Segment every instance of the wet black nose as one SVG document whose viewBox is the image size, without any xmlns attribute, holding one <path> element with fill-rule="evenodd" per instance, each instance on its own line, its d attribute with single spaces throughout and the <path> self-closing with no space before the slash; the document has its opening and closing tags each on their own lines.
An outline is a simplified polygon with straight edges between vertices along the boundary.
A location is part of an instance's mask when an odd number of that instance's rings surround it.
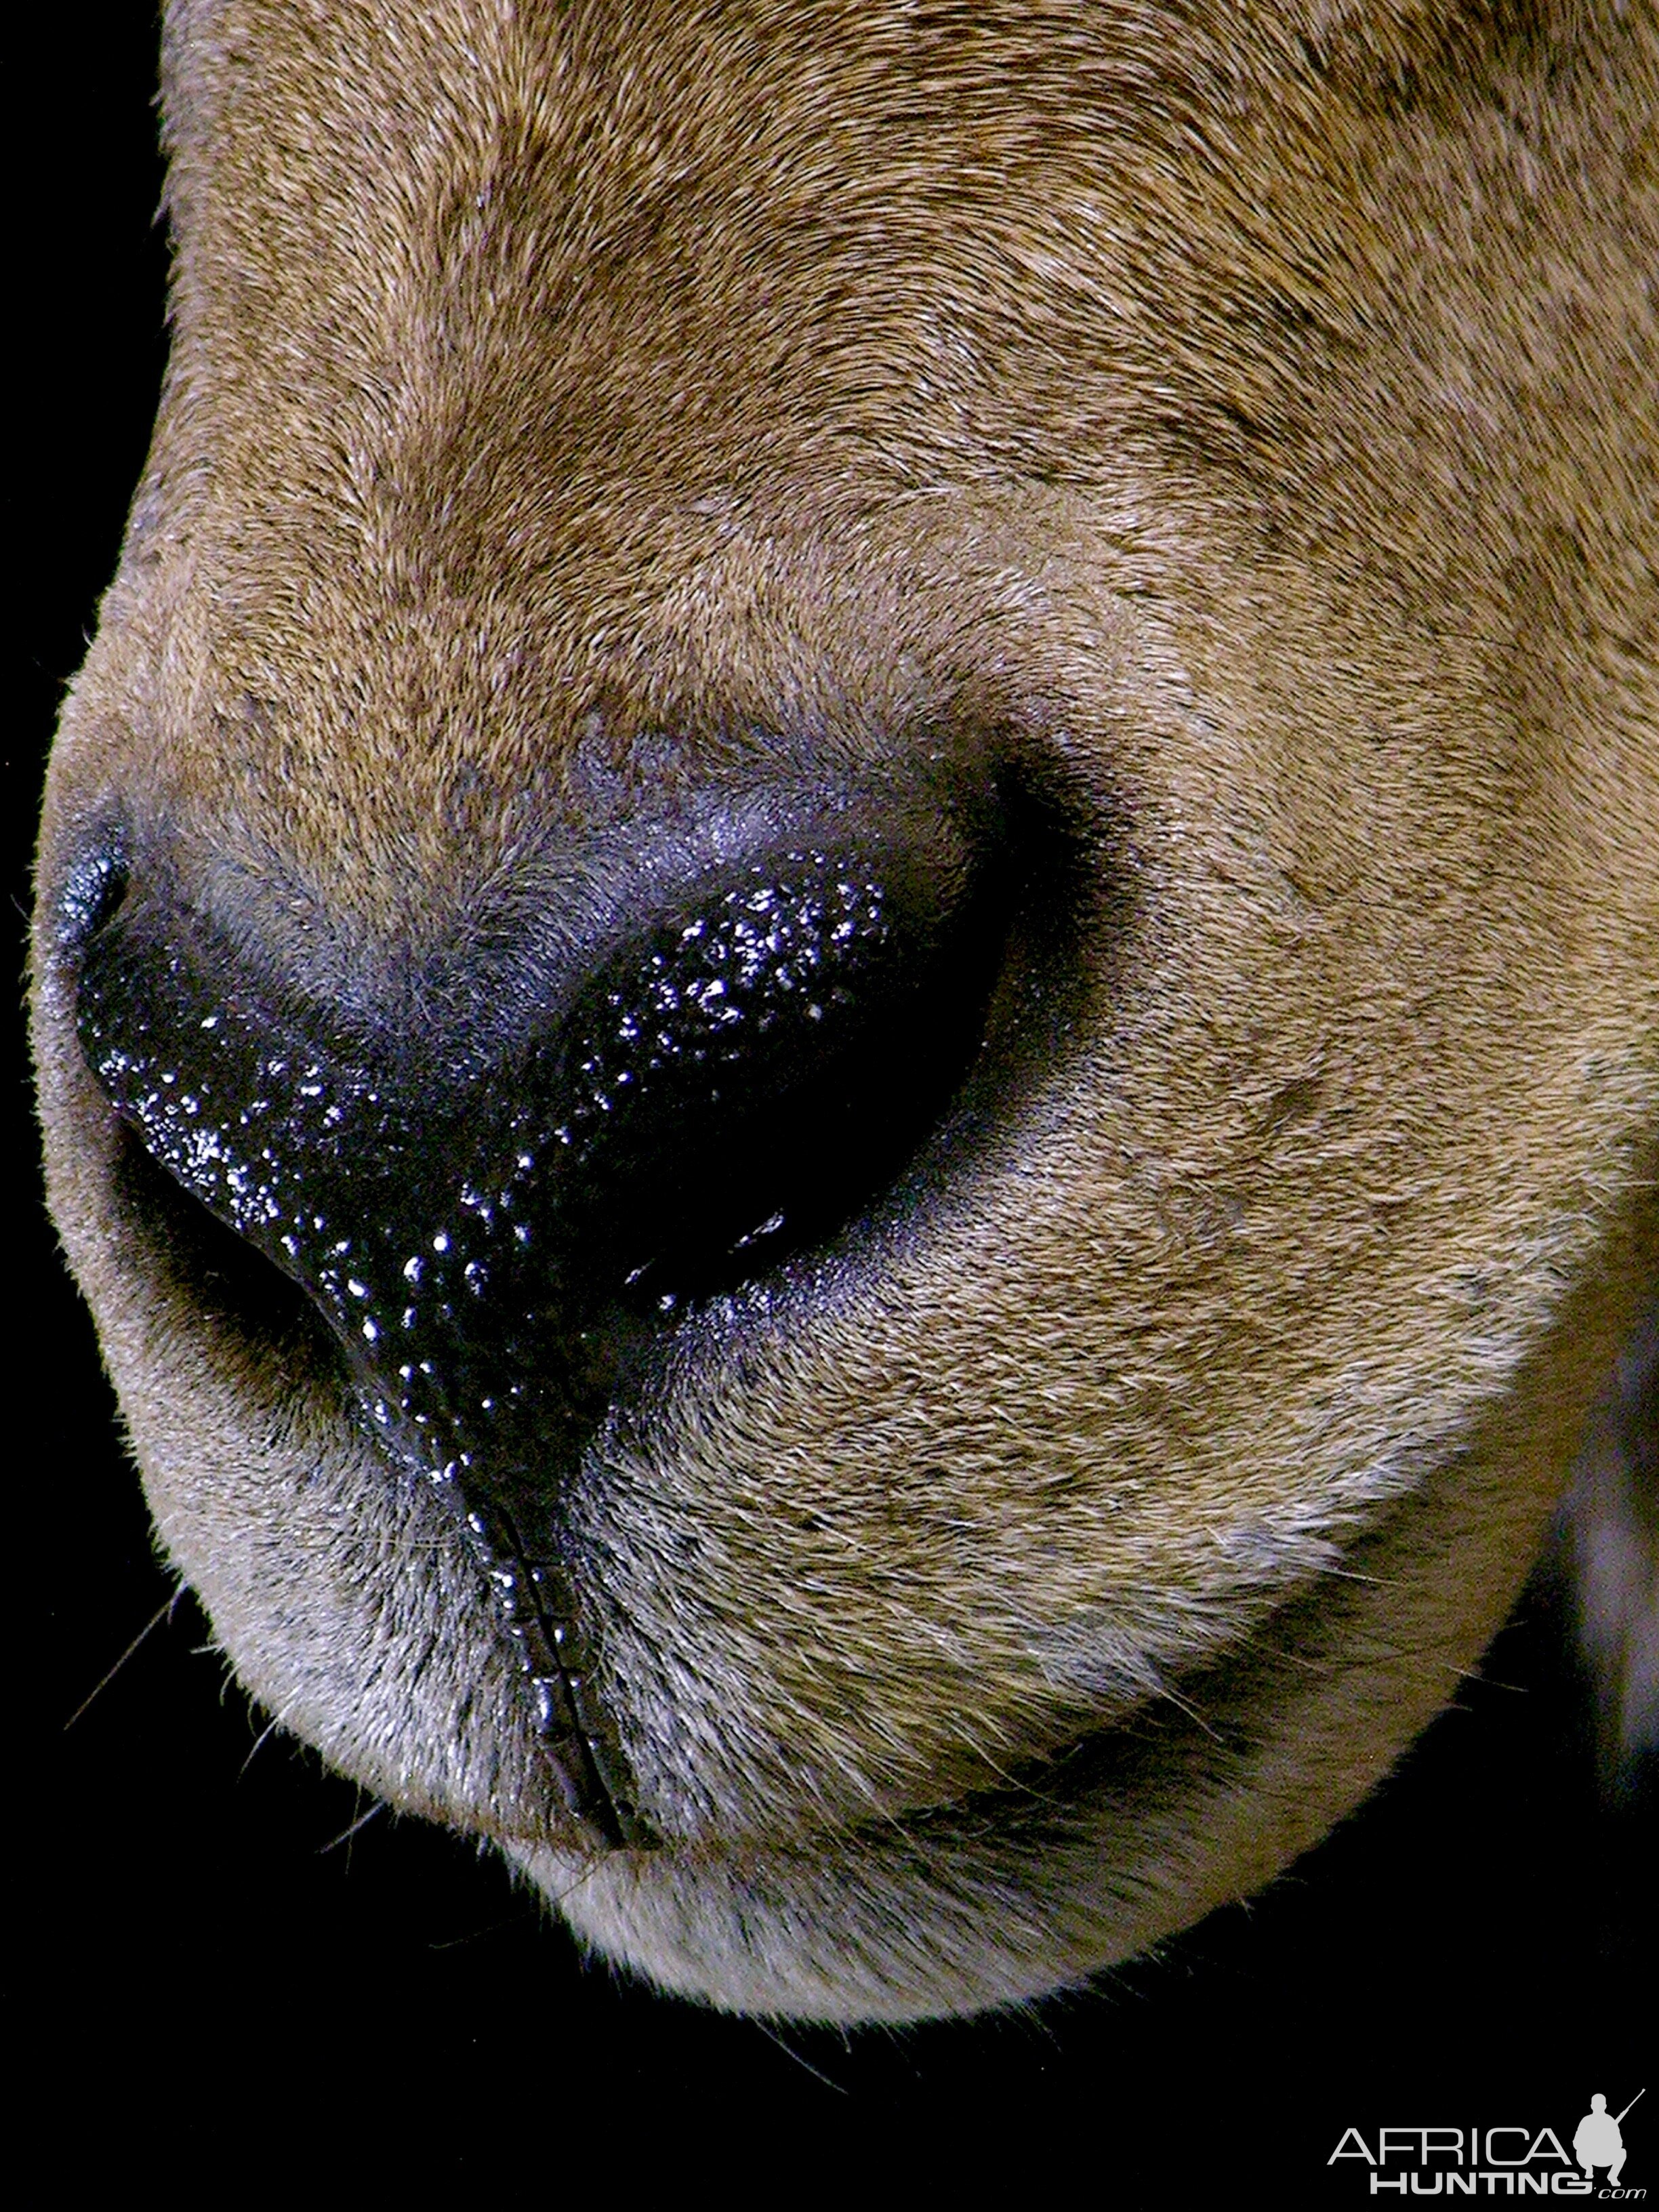
<svg viewBox="0 0 1659 2212">
<path fill-rule="evenodd" d="M 530 982 L 483 975 L 415 984 L 374 1017 L 349 1016 L 266 968 L 161 878 L 110 864 L 81 929 L 77 1024 L 88 1066 L 149 1163 L 304 1291 L 339 1351 L 366 1413 L 393 1451 L 453 1498 L 495 1588 L 572 1808 L 616 1841 L 641 1839 L 625 1768 L 592 1691 L 575 1571 L 561 1539 L 561 1487 L 605 1421 L 648 1382 L 668 1338 L 687 1320 L 826 1249 L 884 1205 L 950 1113 L 981 1042 L 1006 927 L 1000 837 L 982 814 L 969 828 L 934 823 L 925 838 L 772 843 L 708 870 L 578 958 L 539 959 Z"/>
</svg>

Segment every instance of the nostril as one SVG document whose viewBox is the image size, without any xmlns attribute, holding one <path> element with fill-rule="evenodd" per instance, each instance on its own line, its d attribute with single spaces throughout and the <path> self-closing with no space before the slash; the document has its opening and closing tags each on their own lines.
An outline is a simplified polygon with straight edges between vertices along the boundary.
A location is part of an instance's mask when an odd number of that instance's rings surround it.
<svg viewBox="0 0 1659 2212">
<path fill-rule="evenodd" d="M 964 866 L 919 890 L 900 868 L 802 847 L 758 861 L 611 956 L 550 1023 L 466 1079 L 447 1073 L 461 1056 L 442 1038 L 409 1040 L 399 1055 L 259 984 L 197 921 L 159 896 L 130 896 L 118 861 L 89 866 L 76 895 L 79 1038 L 94 1079 L 149 1162 L 308 1292 L 380 1416 L 408 1428 L 471 1429 L 481 1413 L 533 1428 L 541 1455 L 577 1449 L 654 1336 L 690 1302 L 726 1292 L 845 1229 L 875 1200 L 948 1106 L 979 1042 L 1001 938 L 991 871 Z"/>
<path fill-rule="evenodd" d="M 1011 946 L 1066 876 L 1057 847 L 1001 800 L 840 844 L 791 843 L 730 863 L 646 933 L 624 939 L 583 978 L 538 970 L 535 990 L 503 993 L 513 1015 L 503 1033 L 478 976 L 417 991 L 423 1004 L 484 1010 L 434 1035 L 409 1012 L 356 1027 L 254 969 L 159 880 L 132 890 L 114 841 L 84 863 L 62 904 L 79 969 L 76 1019 L 85 1059 L 116 1113 L 151 1164 L 304 1291 L 331 1333 L 375 1418 L 428 1461 L 464 1460 L 487 1428 L 491 1457 L 568 1466 L 659 1338 L 690 1305 L 730 1293 L 895 1206 L 916 1163 L 985 1107 L 988 1012 L 1009 978 Z"/>
<path fill-rule="evenodd" d="M 686 1303 L 728 1291 L 839 1233 L 879 1198 L 947 1110 L 978 1048 L 1006 924 L 991 871 L 964 867 L 945 891 L 920 897 L 897 871 L 811 849 L 792 849 L 750 867 L 745 878 L 617 963 L 586 994 L 570 1029 L 559 1091 L 567 1106 L 556 1140 L 586 1155 L 574 1217 L 587 1279 L 608 1278 L 624 1305 L 668 1316 Z"/>
</svg>

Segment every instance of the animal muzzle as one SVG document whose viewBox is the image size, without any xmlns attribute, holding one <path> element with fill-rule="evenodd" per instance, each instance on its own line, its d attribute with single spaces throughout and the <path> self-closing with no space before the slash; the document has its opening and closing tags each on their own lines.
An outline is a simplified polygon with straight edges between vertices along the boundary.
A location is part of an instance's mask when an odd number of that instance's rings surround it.
<svg viewBox="0 0 1659 2212">
<path fill-rule="evenodd" d="M 534 1727 L 570 1814 L 593 1841 L 641 1848 L 654 1840 L 597 1670 L 593 1620 L 565 1510 L 594 1440 L 672 1385 L 674 1336 L 686 1316 L 755 1294 L 802 1258 L 855 1235 L 955 1111 L 985 1040 L 988 1009 L 1022 890 L 1007 809 L 993 789 L 933 805 L 802 806 L 799 834 L 704 836 L 694 866 L 640 875 L 579 952 L 470 945 L 404 984 L 400 1005 L 330 1002 L 279 969 L 181 885 L 165 863 L 128 857 L 114 837 L 80 869 L 70 899 L 79 1038 L 87 1063 L 127 1134 L 122 1173 L 133 1206 L 194 1212 L 231 1273 L 275 1270 L 302 1295 L 395 1479 L 431 1483 L 451 1507 L 491 1591 L 525 1683 Z"/>
</svg>

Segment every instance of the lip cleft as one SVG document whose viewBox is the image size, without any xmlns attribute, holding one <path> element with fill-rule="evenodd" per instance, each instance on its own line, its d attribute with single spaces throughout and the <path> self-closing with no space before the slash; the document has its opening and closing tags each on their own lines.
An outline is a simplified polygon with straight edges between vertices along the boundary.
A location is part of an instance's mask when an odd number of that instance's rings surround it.
<svg viewBox="0 0 1659 2212">
<path fill-rule="evenodd" d="M 582 1338 L 560 1296 L 560 1211 L 542 1179 L 532 1206 L 530 1183 L 544 1145 L 529 1113 L 459 1112 L 418 1130 L 392 1101 L 386 1077 L 299 1036 L 273 1046 L 270 1012 L 233 992 L 213 991 L 184 951 L 127 944 L 118 979 L 94 946 L 82 981 L 78 1023 L 89 1065 L 121 1119 L 176 1182 L 305 1290 L 338 1345 L 363 1410 L 388 1449 L 445 1497 L 486 1580 L 524 1680 L 532 1722 L 568 1812 L 602 1844 L 639 1847 L 652 1840 L 594 1680 L 594 1652 L 579 1625 L 575 1581 L 561 1545 L 558 1471 L 572 1467 L 616 1360 L 592 1358 L 575 1373 Z M 572 1355 L 562 1376 L 548 1352 L 562 1342 Z M 149 969 L 142 994 L 131 989 L 133 960 Z"/>
</svg>

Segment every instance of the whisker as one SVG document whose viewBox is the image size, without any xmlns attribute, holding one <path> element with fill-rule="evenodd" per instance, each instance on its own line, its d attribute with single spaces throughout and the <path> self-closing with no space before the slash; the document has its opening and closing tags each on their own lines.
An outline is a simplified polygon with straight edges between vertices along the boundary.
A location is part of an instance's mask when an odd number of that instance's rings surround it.
<svg viewBox="0 0 1659 2212">
<path fill-rule="evenodd" d="M 838 2083 L 811 2063 L 763 2021 L 757 2020 L 752 2022 L 761 2034 L 815 2079 L 836 2094 L 845 2096 L 849 2094 L 845 2086 Z"/>
<path fill-rule="evenodd" d="M 238 1781 L 244 1778 L 258 1753 L 276 1731 L 281 1723 L 273 1717 L 262 1730 L 255 1741 L 239 1771 Z"/>
<path fill-rule="evenodd" d="M 343 1844 L 348 1845 L 356 1834 L 388 1808 L 383 1802 L 377 1802 L 327 1844 L 319 1849 L 317 1856 L 326 1856 Z"/>
<path fill-rule="evenodd" d="M 479 1942 L 503 1929 L 525 1925 L 525 1914 L 516 1913 L 498 1919 L 458 1936 L 428 1942 L 425 1948 L 430 1952 L 442 1952 Z"/>
<path fill-rule="evenodd" d="M 64 1723 L 64 1729 L 66 1734 L 84 1714 L 155 1630 L 170 1614 L 181 1593 L 174 1592 L 162 1605 L 133 1639 Z"/>
</svg>

